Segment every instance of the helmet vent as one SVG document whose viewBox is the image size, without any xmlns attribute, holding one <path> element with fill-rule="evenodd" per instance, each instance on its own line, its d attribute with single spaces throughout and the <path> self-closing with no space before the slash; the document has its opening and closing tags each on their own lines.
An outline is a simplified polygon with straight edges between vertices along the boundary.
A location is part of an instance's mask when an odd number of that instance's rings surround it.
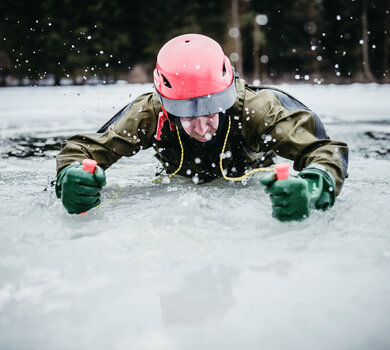
<svg viewBox="0 0 390 350">
<path fill-rule="evenodd" d="M 185 43 L 189 43 L 191 41 L 187 39 L 186 41 L 185 39 Z"/>
<path fill-rule="evenodd" d="M 226 69 L 225 62 L 223 63 L 222 72 L 222 76 L 225 76 L 226 72 Z"/>
<path fill-rule="evenodd" d="M 160 75 L 162 76 L 164 83 L 164 85 L 169 88 L 172 88 L 171 84 L 169 82 L 163 74 Z"/>
</svg>

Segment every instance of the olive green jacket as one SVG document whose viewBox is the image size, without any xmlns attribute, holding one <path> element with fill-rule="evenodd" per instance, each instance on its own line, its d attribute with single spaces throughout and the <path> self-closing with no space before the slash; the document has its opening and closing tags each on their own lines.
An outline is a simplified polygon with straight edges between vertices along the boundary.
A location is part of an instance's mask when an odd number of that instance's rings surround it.
<svg viewBox="0 0 390 350">
<path fill-rule="evenodd" d="M 227 125 L 218 140 L 205 150 L 201 148 L 194 150 L 183 130 L 180 139 L 167 121 L 162 129 L 161 140 L 155 138 L 159 115 L 162 110 L 156 94 L 152 92 L 141 95 L 123 109 L 101 128 L 98 133 L 92 134 L 75 135 L 64 141 L 62 148 L 57 157 L 57 173 L 74 161 L 81 161 L 85 158 L 95 159 L 102 168 L 106 169 L 124 156 L 129 157 L 144 149 L 152 147 L 156 150 L 156 156 L 169 174 L 179 168 L 182 152 L 184 152 L 183 164 L 178 174 L 189 177 L 197 176 L 200 181 L 208 181 L 221 176 L 219 161 L 223 144 L 226 138 L 226 146 L 223 158 L 223 167 L 228 176 L 240 176 L 251 168 L 271 165 L 273 157 L 277 155 L 294 161 L 294 169 L 299 171 L 313 163 L 323 165 L 334 176 L 337 195 L 341 190 L 344 180 L 347 176 L 348 149 L 345 143 L 329 139 L 321 122 L 316 114 L 287 93 L 270 87 L 261 87 L 255 90 L 247 86 L 244 80 L 236 78 L 237 97 L 236 102 L 226 113 L 225 124 L 231 119 L 231 128 L 227 136 Z"/>
</svg>

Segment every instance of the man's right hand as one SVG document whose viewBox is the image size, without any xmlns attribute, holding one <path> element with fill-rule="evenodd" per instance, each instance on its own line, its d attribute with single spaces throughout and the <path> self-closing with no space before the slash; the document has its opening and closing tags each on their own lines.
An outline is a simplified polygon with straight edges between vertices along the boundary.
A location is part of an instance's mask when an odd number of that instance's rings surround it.
<svg viewBox="0 0 390 350">
<path fill-rule="evenodd" d="M 57 177 L 56 188 L 56 196 L 61 199 L 64 206 L 70 214 L 76 213 L 78 214 L 87 211 L 101 203 L 100 196 L 100 191 L 106 183 L 106 178 L 104 170 L 97 165 L 93 174 L 82 169 L 82 163 L 76 162 L 69 165 L 61 171 Z"/>
</svg>

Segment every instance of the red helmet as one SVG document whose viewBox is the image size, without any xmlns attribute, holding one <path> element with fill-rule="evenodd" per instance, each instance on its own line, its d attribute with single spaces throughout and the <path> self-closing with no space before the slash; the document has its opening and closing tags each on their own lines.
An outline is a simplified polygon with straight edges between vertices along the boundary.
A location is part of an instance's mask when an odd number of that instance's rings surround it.
<svg viewBox="0 0 390 350">
<path fill-rule="evenodd" d="M 206 36 L 198 34 L 186 34 L 174 38 L 166 43 L 158 53 L 156 67 L 154 71 L 154 86 L 164 111 L 178 117 L 195 117 L 208 115 L 225 111 L 233 105 L 236 99 L 236 93 L 233 69 L 228 58 L 224 54 L 222 48 L 216 41 Z"/>
</svg>

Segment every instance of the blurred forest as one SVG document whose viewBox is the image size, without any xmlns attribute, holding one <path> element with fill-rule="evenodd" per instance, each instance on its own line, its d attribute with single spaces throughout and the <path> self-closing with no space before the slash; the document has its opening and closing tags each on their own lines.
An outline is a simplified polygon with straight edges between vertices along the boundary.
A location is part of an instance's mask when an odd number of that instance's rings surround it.
<svg viewBox="0 0 390 350">
<path fill-rule="evenodd" d="M 219 42 L 241 76 L 251 82 L 260 83 L 274 83 L 300 81 L 320 84 L 333 83 L 370 82 L 390 83 L 389 67 L 390 31 L 390 0 L 204 0 L 192 1 L 170 0 L 161 1 L 157 0 L 44 0 L 38 1 L 16 0 L 1 0 L 0 5 L 0 85 L 47 85 L 112 83 L 117 81 L 140 82 L 151 82 L 157 52 L 163 44 L 176 35 L 192 32 L 208 35 Z"/>
</svg>

